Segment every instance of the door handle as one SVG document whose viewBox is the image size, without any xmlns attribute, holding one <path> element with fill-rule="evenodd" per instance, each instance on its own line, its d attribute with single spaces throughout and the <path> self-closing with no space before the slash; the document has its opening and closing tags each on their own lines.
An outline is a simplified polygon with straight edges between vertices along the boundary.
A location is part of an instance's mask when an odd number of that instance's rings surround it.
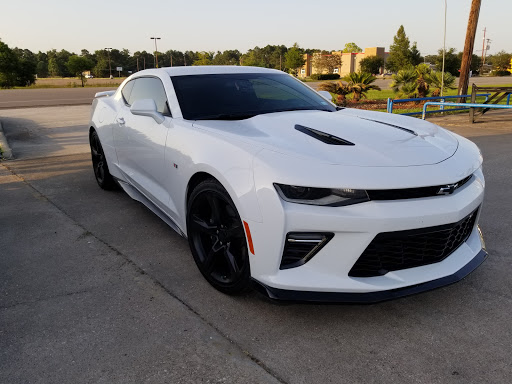
<svg viewBox="0 0 512 384">
<path fill-rule="evenodd" d="M 118 117 L 117 120 L 118 124 L 123 125 L 125 124 L 125 121 L 123 117 Z"/>
</svg>

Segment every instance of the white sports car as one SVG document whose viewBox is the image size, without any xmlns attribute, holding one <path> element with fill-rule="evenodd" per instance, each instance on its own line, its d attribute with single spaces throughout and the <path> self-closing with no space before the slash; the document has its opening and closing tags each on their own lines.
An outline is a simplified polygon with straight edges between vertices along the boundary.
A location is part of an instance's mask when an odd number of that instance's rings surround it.
<svg viewBox="0 0 512 384">
<path fill-rule="evenodd" d="M 207 281 L 217 289 L 226 293 L 238 293 L 252 285 L 272 299 L 317 301 L 372 302 L 399 297 L 456 282 L 477 268 L 487 256 L 477 223 L 484 195 L 481 153 L 473 142 L 425 121 L 396 115 L 336 107 L 330 101 L 330 96 L 318 93 L 294 78 L 280 71 L 249 67 L 208 67 L 165 68 L 140 71 L 126 79 L 116 91 L 98 93 L 93 103 L 90 127 L 90 141 L 95 177 L 101 188 L 109 189 L 118 184 L 133 198 L 143 203 L 180 234 L 188 239 L 194 260 Z"/>
</svg>

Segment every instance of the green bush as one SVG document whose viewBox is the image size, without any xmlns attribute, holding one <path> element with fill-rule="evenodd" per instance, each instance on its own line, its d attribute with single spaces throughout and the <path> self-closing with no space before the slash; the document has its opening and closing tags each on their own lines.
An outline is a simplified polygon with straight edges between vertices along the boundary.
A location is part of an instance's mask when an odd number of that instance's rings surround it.
<svg viewBox="0 0 512 384">
<path fill-rule="evenodd" d="M 505 70 L 494 70 L 492 71 L 491 72 L 491 76 L 509 76 L 512 74 L 509 71 Z"/>
<path fill-rule="evenodd" d="M 332 80 L 339 79 L 341 75 L 337 74 L 314 74 L 310 76 L 311 81 L 312 80 Z"/>
</svg>

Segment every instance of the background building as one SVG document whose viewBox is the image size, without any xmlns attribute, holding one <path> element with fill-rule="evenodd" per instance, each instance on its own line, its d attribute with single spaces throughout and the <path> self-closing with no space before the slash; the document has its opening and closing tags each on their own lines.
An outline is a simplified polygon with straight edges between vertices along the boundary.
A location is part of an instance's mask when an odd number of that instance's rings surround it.
<svg viewBox="0 0 512 384">
<path fill-rule="evenodd" d="M 360 68 L 360 64 L 361 60 L 367 57 L 376 56 L 382 57 L 385 62 L 390 53 L 386 52 L 384 47 L 372 47 L 370 48 L 365 48 L 364 52 L 354 53 L 344 53 L 341 51 L 334 51 L 329 55 L 341 55 L 342 60 L 341 65 L 334 68 L 332 73 L 338 73 L 341 77 L 350 73 L 357 72 Z M 304 54 L 305 63 L 303 67 L 301 67 L 298 73 L 299 77 L 308 77 L 314 74 L 329 73 L 329 71 L 324 68 L 320 69 L 315 66 L 315 59 L 322 53 L 316 53 L 312 54 Z M 379 72 L 380 74 L 384 73 L 384 68 L 382 67 Z"/>
</svg>

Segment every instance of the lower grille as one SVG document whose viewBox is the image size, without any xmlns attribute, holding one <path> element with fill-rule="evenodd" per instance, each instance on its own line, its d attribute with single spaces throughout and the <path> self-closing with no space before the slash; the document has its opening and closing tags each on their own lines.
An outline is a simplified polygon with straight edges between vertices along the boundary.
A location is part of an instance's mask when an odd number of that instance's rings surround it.
<svg viewBox="0 0 512 384">
<path fill-rule="evenodd" d="M 392 271 L 422 266 L 442 261 L 451 254 L 468 239 L 475 224 L 478 210 L 477 209 L 459 222 L 440 226 L 403 231 L 381 233 L 376 236 L 357 261 L 349 272 L 349 276 L 356 277 L 367 277 L 380 276 Z"/>
</svg>

